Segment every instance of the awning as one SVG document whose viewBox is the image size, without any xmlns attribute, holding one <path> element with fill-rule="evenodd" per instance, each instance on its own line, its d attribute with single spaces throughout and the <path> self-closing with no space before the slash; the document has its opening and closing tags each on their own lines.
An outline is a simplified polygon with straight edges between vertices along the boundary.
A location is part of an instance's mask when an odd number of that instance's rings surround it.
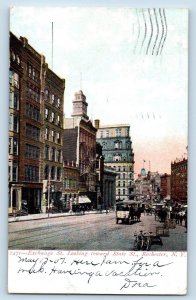
<svg viewBox="0 0 196 300">
<path fill-rule="evenodd" d="M 81 195 L 80 197 L 79 195 L 78 202 L 79 204 L 90 203 L 91 203 L 91 200 L 85 195 Z"/>
</svg>

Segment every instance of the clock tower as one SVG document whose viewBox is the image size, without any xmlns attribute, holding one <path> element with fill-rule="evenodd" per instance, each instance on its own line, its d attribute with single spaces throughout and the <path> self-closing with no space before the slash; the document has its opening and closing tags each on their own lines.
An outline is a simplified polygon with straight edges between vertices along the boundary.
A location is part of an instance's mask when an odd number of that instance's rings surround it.
<svg viewBox="0 0 196 300">
<path fill-rule="evenodd" d="M 73 102 L 73 110 L 72 117 L 82 117 L 87 120 L 89 119 L 88 115 L 87 114 L 87 109 L 88 103 L 86 101 L 86 97 L 81 90 L 77 92 L 76 92 L 74 96 L 75 96 Z"/>
</svg>

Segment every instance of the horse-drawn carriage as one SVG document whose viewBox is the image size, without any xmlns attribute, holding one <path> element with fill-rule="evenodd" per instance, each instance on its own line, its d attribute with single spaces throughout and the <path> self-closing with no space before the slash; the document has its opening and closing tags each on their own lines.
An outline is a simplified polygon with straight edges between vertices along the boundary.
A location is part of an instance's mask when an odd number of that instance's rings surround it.
<svg viewBox="0 0 196 300">
<path fill-rule="evenodd" d="M 121 223 L 128 224 L 141 221 L 140 220 L 141 214 L 142 209 L 139 201 L 131 200 L 123 200 L 125 201 L 121 201 L 116 204 L 116 223 L 117 225 L 120 219 Z"/>
</svg>

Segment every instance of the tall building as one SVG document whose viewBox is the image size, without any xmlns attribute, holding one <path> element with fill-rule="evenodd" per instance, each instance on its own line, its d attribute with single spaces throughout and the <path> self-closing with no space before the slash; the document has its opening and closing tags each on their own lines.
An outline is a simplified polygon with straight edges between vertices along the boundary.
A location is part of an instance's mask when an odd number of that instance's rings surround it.
<svg viewBox="0 0 196 300">
<path fill-rule="evenodd" d="M 169 199 L 171 195 L 171 175 L 166 173 L 160 176 L 161 181 L 160 188 L 160 193 L 161 199 L 167 198 Z"/>
<path fill-rule="evenodd" d="M 102 145 L 103 149 L 104 161 L 106 166 L 114 168 L 117 174 L 116 179 L 116 201 L 121 200 L 126 200 L 134 198 L 134 155 L 132 147 L 132 143 L 130 135 L 130 126 L 126 124 L 107 125 L 101 126 L 99 120 L 95 120 L 95 126 L 97 129 L 97 141 Z"/>
<path fill-rule="evenodd" d="M 49 69 L 44 56 L 40 54 L 29 44 L 27 39 L 23 37 L 18 38 L 10 32 L 10 88 L 9 111 L 9 213 L 20 210 L 24 204 L 29 213 L 36 213 L 42 211 L 43 201 L 43 193 L 45 193 L 46 187 L 43 191 L 44 184 L 47 188 L 46 178 L 46 162 L 52 161 L 54 168 L 48 168 L 48 177 L 50 173 L 51 180 L 61 181 L 61 176 L 58 176 L 58 167 L 62 169 L 62 159 L 58 160 L 57 150 L 62 150 L 62 141 L 57 139 L 58 135 L 52 137 L 51 133 L 53 129 L 62 135 L 63 115 L 63 96 L 65 85 L 65 80 L 60 78 L 53 72 Z M 47 108 L 50 119 L 46 119 L 46 114 Z M 49 146 L 47 156 L 46 155 L 46 149 L 45 145 Z M 61 188 L 55 186 L 57 194 Z M 49 129 L 47 137 L 46 135 L 46 127 Z M 51 98 L 47 99 L 47 91 Z"/>
<path fill-rule="evenodd" d="M 80 175 L 79 194 L 84 194 L 88 196 L 91 200 L 94 207 L 97 205 L 96 182 L 96 128 L 94 127 L 87 114 L 87 109 L 88 103 L 86 102 L 86 98 L 81 89 L 79 92 L 75 93 L 73 103 L 73 109 L 72 118 L 64 118 L 64 133 L 63 140 L 64 138 L 63 157 L 64 161 L 73 161 L 78 166 L 80 171 Z"/>
<path fill-rule="evenodd" d="M 188 167 L 188 160 L 184 158 L 185 159 L 176 159 L 176 161 L 172 162 L 171 165 L 171 199 L 174 203 L 179 204 L 187 204 L 187 187 Z"/>
</svg>

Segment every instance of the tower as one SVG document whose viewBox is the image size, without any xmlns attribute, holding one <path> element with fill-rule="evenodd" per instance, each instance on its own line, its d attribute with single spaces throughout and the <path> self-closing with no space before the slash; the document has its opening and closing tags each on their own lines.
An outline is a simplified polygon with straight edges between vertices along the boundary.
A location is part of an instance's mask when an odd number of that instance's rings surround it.
<svg viewBox="0 0 196 300">
<path fill-rule="evenodd" d="M 72 117 L 82 117 L 87 120 L 89 119 L 88 115 L 87 114 L 87 109 L 88 103 L 86 101 L 86 97 L 81 90 L 77 92 L 76 92 L 74 96 L 75 96 L 74 100 L 73 101 L 73 110 Z"/>
</svg>

